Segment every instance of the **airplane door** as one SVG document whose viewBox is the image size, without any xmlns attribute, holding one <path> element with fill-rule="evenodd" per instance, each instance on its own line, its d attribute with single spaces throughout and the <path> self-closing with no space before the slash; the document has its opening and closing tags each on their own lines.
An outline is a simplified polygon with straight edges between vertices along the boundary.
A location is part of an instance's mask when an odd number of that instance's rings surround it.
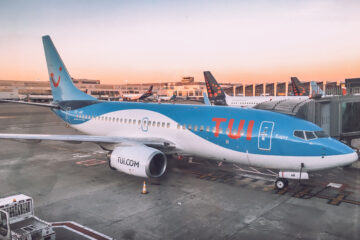
<svg viewBox="0 0 360 240">
<path fill-rule="evenodd" d="M 261 124 L 259 131 L 258 138 L 258 149 L 263 150 L 267 150 L 267 151 L 271 150 L 271 144 L 272 134 L 274 126 L 274 122 L 264 121 Z"/>
</svg>

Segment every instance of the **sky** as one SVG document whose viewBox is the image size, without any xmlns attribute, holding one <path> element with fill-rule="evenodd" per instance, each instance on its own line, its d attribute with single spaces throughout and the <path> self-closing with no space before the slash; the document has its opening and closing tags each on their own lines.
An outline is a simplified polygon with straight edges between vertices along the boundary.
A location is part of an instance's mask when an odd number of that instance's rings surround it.
<svg viewBox="0 0 360 240">
<path fill-rule="evenodd" d="M 165 0 L 139 0 L 125 1 L 103 0 L 79 0 L 75 1 L 63 0 L 0 0 L 0 80 L 49 80 L 42 43 L 41 36 L 50 35 L 70 74 L 75 78 L 99 79 L 103 83 L 115 84 L 178 81 L 184 76 L 194 76 L 196 81 L 203 81 L 203 71 L 211 71 L 219 82 L 249 83 L 276 82 L 288 81 L 292 75 L 304 81 L 342 81 L 346 78 L 360 77 L 360 1 L 344 0 L 340 1 L 328 0 L 282 0 L 262 1 L 258 0 L 246 1 L 219 0 L 209 1 Z"/>
</svg>

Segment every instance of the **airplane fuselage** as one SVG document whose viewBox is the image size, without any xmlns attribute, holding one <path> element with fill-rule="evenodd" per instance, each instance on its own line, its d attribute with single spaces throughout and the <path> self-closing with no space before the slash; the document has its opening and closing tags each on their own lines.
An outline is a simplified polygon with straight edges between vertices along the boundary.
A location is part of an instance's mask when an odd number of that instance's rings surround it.
<svg viewBox="0 0 360 240">
<path fill-rule="evenodd" d="M 221 161 L 225 161 L 260 167 L 299 171 L 303 162 L 305 171 L 319 170 L 336 166 L 349 164 L 354 161 L 355 154 L 352 149 L 334 139 L 327 137 L 316 137 L 310 140 L 305 137 L 308 131 L 314 134 L 323 130 L 319 127 L 309 122 L 289 116 L 277 113 L 259 110 L 216 106 L 194 105 L 117 102 L 83 101 L 66 101 L 59 103 L 64 110 L 53 109 L 53 111 L 72 127 L 86 134 L 104 136 L 117 136 L 135 138 L 160 138 L 172 142 L 185 154 Z M 301 131 L 304 135 L 303 139 L 293 135 L 295 131 Z"/>
<path fill-rule="evenodd" d="M 228 106 L 239 107 L 253 107 L 261 103 L 271 101 L 292 100 L 304 100 L 309 99 L 309 96 L 253 96 L 249 97 L 245 96 L 230 96 L 226 95 L 226 100 L 225 98 L 226 103 Z"/>
</svg>

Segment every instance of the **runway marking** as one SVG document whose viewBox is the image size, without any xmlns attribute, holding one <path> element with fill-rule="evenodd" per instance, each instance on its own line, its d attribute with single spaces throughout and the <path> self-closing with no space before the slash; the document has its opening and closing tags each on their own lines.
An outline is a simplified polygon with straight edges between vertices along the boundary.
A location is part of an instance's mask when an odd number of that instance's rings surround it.
<svg viewBox="0 0 360 240">
<path fill-rule="evenodd" d="M 338 205 L 342 202 L 345 197 L 345 195 L 343 194 L 338 194 L 337 196 L 328 202 L 329 204 L 334 205 Z"/>
<path fill-rule="evenodd" d="M 67 222 L 57 222 L 51 223 L 52 227 L 57 228 L 64 228 L 68 230 L 78 234 L 88 239 L 97 240 L 110 240 L 114 239 L 110 237 L 98 232 L 94 230 L 81 225 L 75 222 L 69 221 L 65 221 Z"/>
<path fill-rule="evenodd" d="M 248 176 L 234 174 L 224 171 L 207 172 L 193 170 L 192 173 L 196 178 L 209 181 L 214 181 L 232 186 L 236 186 L 255 189 L 268 192 L 270 191 L 276 194 L 283 195 L 288 195 L 292 197 L 306 200 L 314 197 L 328 200 L 327 204 L 338 206 L 342 203 L 346 203 L 360 206 L 360 202 L 352 199 L 348 199 L 349 196 L 353 193 L 349 191 L 344 191 L 344 187 L 348 184 L 336 184 L 332 187 L 333 184 L 327 185 L 329 184 L 311 185 L 301 183 L 291 184 L 286 188 L 282 190 L 276 190 L 273 185 L 273 181 L 264 179 L 252 178 Z"/>
<path fill-rule="evenodd" d="M 79 161 L 75 163 L 78 165 L 80 165 L 88 167 L 93 166 L 104 164 L 107 162 L 103 160 L 98 160 L 92 159 L 94 160 L 89 160 Z"/>
<path fill-rule="evenodd" d="M 298 198 L 304 198 L 304 197 L 312 192 L 313 188 L 309 187 L 305 188 L 304 188 L 296 193 L 292 195 L 293 197 Z"/>
</svg>

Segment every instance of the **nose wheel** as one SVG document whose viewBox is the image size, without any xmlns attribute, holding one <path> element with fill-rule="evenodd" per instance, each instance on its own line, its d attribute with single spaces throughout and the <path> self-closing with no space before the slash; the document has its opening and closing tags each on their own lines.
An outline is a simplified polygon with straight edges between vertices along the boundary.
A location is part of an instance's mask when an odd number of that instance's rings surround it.
<svg viewBox="0 0 360 240">
<path fill-rule="evenodd" d="M 285 178 L 278 178 L 275 182 L 275 186 L 277 190 L 282 190 L 288 186 L 288 180 Z"/>
</svg>

